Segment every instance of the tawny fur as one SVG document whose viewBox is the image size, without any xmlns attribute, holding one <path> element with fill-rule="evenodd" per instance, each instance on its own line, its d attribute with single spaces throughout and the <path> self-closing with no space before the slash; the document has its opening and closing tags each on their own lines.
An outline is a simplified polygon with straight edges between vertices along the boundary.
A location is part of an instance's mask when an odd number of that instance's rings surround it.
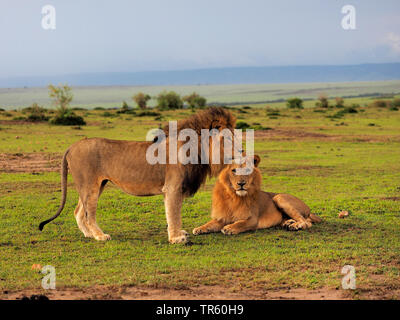
<svg viewBox="0 0 400 320">
<path fill-rule="evenodd" d="M 275 226 L 281 226 L 291 230 L 298 230 L 312 227 L 312 222 L 321 222 L 320 218 L 310 212 L 309 208 L 303 201 L 289 194 L 285 194 L 265 192 L 261 191 L 261 182 L 262 180 L 260 171 L 257 167 L 260 161 L 259 156 L 254 156 L 254 167 L 252 173 L 248 175 L 239 175 L 235 173 L 239 167 L 243 168 L 249 164 L 233 164 L 223 169 L 219 176 L 215 186 L 213 190 L 211 220 L 204 225 L 194 229 L 193 234 L 197 235 L 206 233 L 222 231 L 225 234 L 236 234 L 247 231 L 267 228 Z"/>
<path fill-rule="evenodd" d="M 79 195 L 79 201 L 75 211 L 75 215 L 79 229 L 83 232 L 86 237 L 92 237 L 98 240 L 107 240 L 111 237 L 102 231 L 97 224 L 96 219 L 97 202 L 107 182 L 111 182 L 127 193 L 138 196 L 164 195 L 169 241 L 173 243 L 185 243 L 188 238 L 187 232 L 181 229 L 181 208 L 183 199 L 194 194 L 205 181 L 208 176 L 216 176 L 224 168 L 223 161 L 216 165 L 188 164 L 160 164 L 150 165 L 146 159 L 146 150 L 154 142 L 123 141 L 98 138 L 80 140 L 69 148 L 64 155 L 62 163 L 62 201 L 56 215 L 40 224 L 39 229 L 42 230 L 45 224 L 56 218 L 61 212 L 65 204 L 67 192 L 67 182 L 68 168 L 72 175 Z M 230 112 L 222 108 L 209 108 L 198 113 L 187 119 L 178 121 L 178 131 L 187 128 L 193 129 L 199 133 L 204 129 L 217 129 L 221 131 L 226 128 L 232 131 L 235 126 L 236 119 Z M 168 155 L 169 138 L 167 130 L 167 153 Z M 199 134 L 199 146 L 202 140 Z M 178 147 L 184 143 L 178 141 Z"/>
</svg>

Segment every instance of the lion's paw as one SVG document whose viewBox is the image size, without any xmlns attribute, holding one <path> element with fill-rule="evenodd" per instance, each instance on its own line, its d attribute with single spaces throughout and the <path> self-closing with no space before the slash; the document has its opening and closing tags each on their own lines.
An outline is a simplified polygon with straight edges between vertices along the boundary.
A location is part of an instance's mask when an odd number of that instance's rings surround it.
<svg viewBox="0 0 400 320">
<path fill-rule="evenodd" d="M 192 231 L 194 235 L 198 235 L 202 234 L 209 233 L 208 230 L 205 230 L 201 227 L 197 227 L 199 228 L 194 228 L 193 231 Z"/>
<path fill-rule="evenodd" d="M 224 234 L 227 235 L 232 235 L 240 233 L 231 225 L 227 225 L 220 231 Z"/>
<path fill-rule="evenodd" d="M 173 244 L 183 243 L 183 244 L 188 242 L 189 234 L 184 230 L 182 230 L 176 234 L 179 234 L 176 236 L 170 237 L 169 240 L 170 243 Z"/>
<path fill-rule="evenodd" d="M 289 219 L 287 220 L 282 223 L 282 227 L 287 228 L 289 228 L 290 225 L 295 223 L 297 222 L 293 219 Z"/>
<path fill-rule="evenodd" d="M 107 234 L 104 234 L 100 235 L 95 235 L 94 238 L 99 241 L 104 241 L 111 240 L 111 236 Z"/>
<path fill-rule="evenodd" d="M 289 224 L 287 228 L 291 231 L 298 231 L 298 230 L 310 228 L 312 225 L 311 223 L 305 220 L 304 221 L 300 221 Z"/>
</svg>

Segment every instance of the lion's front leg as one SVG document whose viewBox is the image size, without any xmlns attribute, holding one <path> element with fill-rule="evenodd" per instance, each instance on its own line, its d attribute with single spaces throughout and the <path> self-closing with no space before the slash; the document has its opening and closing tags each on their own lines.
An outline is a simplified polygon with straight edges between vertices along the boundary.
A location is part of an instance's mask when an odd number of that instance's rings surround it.
<svg viewBox="0 0 400 320">
<path fill-rule="evenodd" d="M 182 204 L 183 200 L 183 197 L 179 189 L 168 189 L 166 190 L 164 202 L 165 202 L 166 217 L 168 226 L 168 232 L 169 242 L 174 244 L 177 243 L 186 243 L 188 240 L 188 233 L 184 230 L 182 230 L 181 211 Z"/>
<path fill-rule="evenodd" d="M 213 219 L 207 223 L 197 228 L 193 229 L 193 234 L 196 235 L 204 234 L 208 233 L 217 232 L 221 231 L 221 230 L 225 225 L 224 223 L 215 219 Z"/>
<path fill-rule="evenodd" d="M 248 231 L 257 229 L 258 219 L 253 217 L 252 218 L 243 220 L 236 221 L 235 223 L 227 225 L 226 226 L 222 228 L 221 232 L 225 234 L 226 235 L 232 235 L 237 234 Z"/>
</svg>

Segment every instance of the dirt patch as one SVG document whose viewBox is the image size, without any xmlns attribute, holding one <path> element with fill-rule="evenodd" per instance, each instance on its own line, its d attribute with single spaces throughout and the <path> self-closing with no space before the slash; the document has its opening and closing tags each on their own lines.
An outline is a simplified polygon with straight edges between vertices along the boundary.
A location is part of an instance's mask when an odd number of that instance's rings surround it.
<svg viewBox="0 0 400 320">
<path fill-rule="evenodd" d="M 254 138 L 257 139 L 282 140 L 302 140 L 309 139 L 318 140 L 337 141 L 360 142 L 400 142 L 400 135 L 373 135 L 329 135 L 320 133 L 312 132 L 305 131 L 301 129 L 285 128 L 280 128 L 278 129 L 262 130 L 258 130 L 254 132 Z"/>
<path fill-rule="evenodd" d="M 384 197 L 380 199 L 385 200 L 389 200 L 396 201 L 400 201 L 400 197 Z"/>
<path fill-rule="evenodd" d="M 48 172 L 59 171 L 62 157 L 62 154 L 58 153 L 14 153 L 16 154 L 0 153 L 0 172 L 5 172 L 9 173 L 18 172 L 27 172 L 31 173 Z"/>
<path fill-rule="evenodd" d="M 42 299 L 59 300 L 102 299 L 125 300 L 224 300 L 228 299 L 233 300 L 265 300 L 294 299 L 319 300 L 344 300 L 356 298 L 371 299 L 400 299 L 400 290 L 385 290 L 383 287 L 378 290 L 369 290 L 367 289 L 355 291 L 327 288 L 315 289 L 316 290 L 298 288 L 294 289 L 264 290 L 247 289 L 233 290 L 235 289 L 219 286 L 201 286 L 189 288 L 160 288 L 116 286 L 96 286 L 84 289 L 70 288 L 64 288 L 53 290 L 33 289 L 17 291 L 4 291 L 0 293 L 0 299 L 36 299 L 40 296 Z"/>
<path fill-rule="evenodd" d="M 303 138 L 324 138 L 333 137 L 324 134 L 318 133 L 308 132 L 301 130 L 297 130 L 289 128 L 278 128 L 280 129 L 260 130 L 255 131 L 254 135 L 255 139 L 274 138 L 274 139 L 279 138 L 282 140 L 305 139 Z"/>
</svg>

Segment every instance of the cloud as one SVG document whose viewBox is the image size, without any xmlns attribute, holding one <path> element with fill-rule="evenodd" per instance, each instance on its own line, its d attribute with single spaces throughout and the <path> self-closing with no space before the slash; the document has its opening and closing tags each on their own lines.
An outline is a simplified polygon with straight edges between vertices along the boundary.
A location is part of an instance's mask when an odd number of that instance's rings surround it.
<svg viewBox="0 0 400 320">
<path fill-rule="evenodd" d="M 384 40 L 386 44 L 390 47 L 393 52 L 400 55 L 400 35 L 391 32 L 387 34 Z"/>
</svg>

